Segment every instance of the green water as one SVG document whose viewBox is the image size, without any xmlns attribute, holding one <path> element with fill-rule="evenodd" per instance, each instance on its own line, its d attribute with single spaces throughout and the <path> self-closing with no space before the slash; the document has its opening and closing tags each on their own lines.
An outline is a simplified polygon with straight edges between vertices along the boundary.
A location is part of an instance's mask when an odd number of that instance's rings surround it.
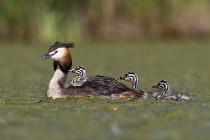
<svg viewBox="0 0 210 140">
<path fill-rule="evenodd" d="M 73 66 L 82 65 L 87 68 L 88 76 L 99 74 L 116 77 L 130 70 L 134 71 L 140 76 L 140 87 L 144 90 L 154 90 L 150 87 L 159 80 L 166 79 L 171 83 L 173 90 L 189 93 L 194 97 L 194 101 L 184 101 L 180 102 L 172 101 L 158 101 L 151 99 L 145 100 L 139 99 L 135 101 L 119 100 L 121 101 L 113 101 L 108 99 L 90 98 L 78 98 L 60 99 L 54 100 L 45 98 L 48 83 L 53 73 L 52 60 L 41 61 L 37 61 L 36 58 L 47 51 L 48 46 L 13 44 L 1 44 L 0 59 L 1 57 L 0 69 L 0 136 L 0 140 L 9 139 L 21 140 L 26 139 L 49 139 L 53 140 L 72 139 L 114 139 L 118 140 L 127 139 L 153 139 L 157 140 L 182 139 L 210 139 L 210 87 L 209 83 L 210 75 L 209 71 L 210 69 L 210 54 L 210 41 L 159 41 L 151 42 L 130 42 L 106 43 L 102 42 L 96 43 L 85 43 L 79 44 L 71 51 L 73 59 Z M 67 82 L 67 86 L 69 81 L 74 75 L 69 75 Z M 129 86 L 129 83 L 123 82 Z"/>
</svg>

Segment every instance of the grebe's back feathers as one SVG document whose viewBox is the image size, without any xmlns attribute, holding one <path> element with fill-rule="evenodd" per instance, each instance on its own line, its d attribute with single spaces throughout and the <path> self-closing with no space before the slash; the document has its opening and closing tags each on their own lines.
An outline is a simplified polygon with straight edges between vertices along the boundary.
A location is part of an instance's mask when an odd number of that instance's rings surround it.
<svg viewBox="0 0 210 140">
<path fill-rule="evenodd" d="M 121 95 L 124 91 L 125 93 L 130 92 L 129 95 L 135 96 L 130 98 L 132 98 L 135 99 L 139 97 L 137 92 L 131 89 L 127 88 L 126 88 L 127 90 L 124 89 L 124 90 L 118 87 L 110 85 L 109 83 L 107 84 L 100 84 L 88 83 L 88 82 L 81 86 L 70 86 L 66 89 L 65 89 L 61 92 L 65 94 L 65 95 L 74 96 L 98 96 L 104 98 L 110 98 L 115 97 L 119 99 L 124 97 L 119 96 L 117 95 Z"/>
<path fill-rule="evenodd" d="M 84 86 L 86 86 L 94 89 L 99 92 L 99 94 L 107 95 L 116 94 L 126 91 L 131 90 L 131 89 L 123 84 L 122 84 L 118 82 L 114 78 L 105 76 L 95 75 L 97 76 L 89 77 L 87 80 L 83 85 Z"/>
</svg>

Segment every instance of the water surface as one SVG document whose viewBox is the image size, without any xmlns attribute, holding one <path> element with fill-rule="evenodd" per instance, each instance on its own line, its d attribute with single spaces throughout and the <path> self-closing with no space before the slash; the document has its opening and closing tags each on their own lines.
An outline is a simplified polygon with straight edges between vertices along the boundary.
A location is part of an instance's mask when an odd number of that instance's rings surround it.
<svg viewBox="0 0 210 140">
<path fill-rule="evenodd" d="M 73 66 L 83 65 L 87 70 L 87 75 L 90 76 L 98 74 L 116 77 L 128 71 L 134 71 L 140 76 L 140 87 L 145 91 L 154 90 L 150 87 L 160 80 L 165 79 L 169 81 L 172 85 L 173 90 L 189 93 L 194 97 L 194 101 L 185 101 L 181 102 L 173 101 L 158 101 L 150 99 L 146 100 L 140 99 L 133 101 L 124 100 L 114 101 L 108 99 L 90 98 L 74 98 L 53 100 L 45 98 L 48 83 L 53 73 L 52 60 L 41 61 L 37 61 L 36 58 L 47 51 L 48 46 L 16 44 L 3 44 L 1 49 L 0 94 L 0 133 L 1 139 L 13 139 L 17 140 L 30 139 L 95 139 L 153 139 L 157 140 L 170 139 L 209 139 L 210 135 L 210 88 L 209 84 L 210 74 L 210 64 L 208 60 L 210 60 L 210 41 L 158 41 L 154 42 L 137 42 L 133 43 L 129 42 L 107 43 L 102 42 L 98 43 L 83 43 L 79 44 L 71 51 L 73 59 Z M 68 78 L 66 85 L 68 85 L 71 78 L 76 75 L 71 74 Z M 122 83 L 131 86 L 126 81 Z"/>
</svg>

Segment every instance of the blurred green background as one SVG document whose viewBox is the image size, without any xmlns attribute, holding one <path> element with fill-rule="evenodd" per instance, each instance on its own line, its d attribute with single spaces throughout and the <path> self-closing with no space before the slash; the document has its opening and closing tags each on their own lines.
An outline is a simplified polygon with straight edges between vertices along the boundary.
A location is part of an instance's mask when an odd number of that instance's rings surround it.
<svg viewBox="0 0 210 140">
<path fill-rule="evenodd" d="M 209 37 L 210 33 L 210 0 L 144 0 L 67 0 L 0 0 L 0 40 L 15 40 L 52 43 L 55 40 L 72 40 L 76 41 L 91 40 L 129 40 L 170 38 L 200 38 Z"/>
<path fill-rule="evenodd" d="M 0 108 L 0 140 L 45 139 L 55 140 L 70 139 L 91 140 L 95 139 L 100 140 L 123 140 L 134 139 L 175 140 L 179 139 L 188 140 L 210 140 L 210 87 L 209 83 L 210 75 L 209 53 L 210 49 L 210 0 L 85 0 L 0 0 Z M 87 70 L 87 76 L 99 74 L 113 77 L 115 78 L 128 71 L 134 71 L 140 76 L 140 89 L 147 91 L 155 90 L 150 87 L 159 80 L 166 79 L 171 83 L 173 90 L 191 94 L 193 97 L 193 101 L 159 101 L 150 99 L 146 100 L 140 99 L 133 101 L 122 100 L 116 101 L 107 99 L 89 98 L 74 98 L 53 100 L 46 98 L 46 91 L 50 80 L 53 74 L 52 61 L 36 61 L 37 57 L 45 53 L 49 47 L 57 41 L 74 41 L 77 47 L 70 49 L 73 60 L 73 66 L 83 65 Z M 76 75 L 70 73 L 66 82 L 67 87 L 71 78 Z M 119 81 L 129 86 L 128 82 Z"/>
</svg>

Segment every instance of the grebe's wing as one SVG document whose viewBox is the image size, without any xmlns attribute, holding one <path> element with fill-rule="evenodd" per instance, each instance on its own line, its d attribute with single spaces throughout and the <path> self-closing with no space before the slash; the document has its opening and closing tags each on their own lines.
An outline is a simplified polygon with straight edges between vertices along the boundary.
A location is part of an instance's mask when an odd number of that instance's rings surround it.
<svg viewBox="0 0 210 140">
<path fill-rule="evenodd" d="M 115 80 L 115 79 L 111 77 L 103 76 L 95 75 L 97 76 L 89 77 L 86 82 L 84 82 L 83 86 L 86 87 L 86 86 L 90 88 L 93 88 L 98 94 L 107 95 L 122 93 L 122 92 L 131 90 L 130 88 L 121 83 L 117 82 L 117 80 Z"/>
</svg>

